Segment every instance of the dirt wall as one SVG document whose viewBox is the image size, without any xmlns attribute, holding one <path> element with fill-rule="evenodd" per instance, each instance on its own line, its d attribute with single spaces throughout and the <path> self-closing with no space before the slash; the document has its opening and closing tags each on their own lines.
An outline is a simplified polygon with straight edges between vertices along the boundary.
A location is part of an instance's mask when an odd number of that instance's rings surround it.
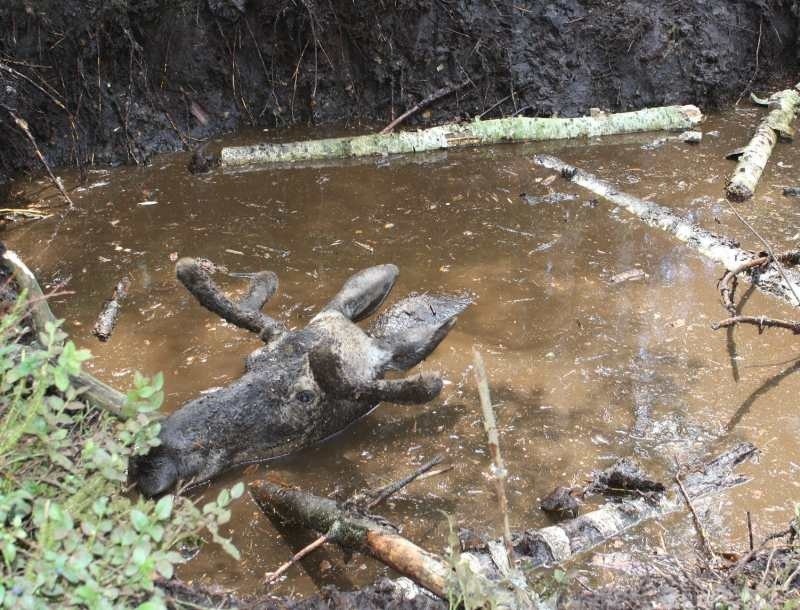
<svg viewBox="0 0 800 610">
<path fill-rule="evenodd" d="M 0 180 L 38 165 L 30 144 L 10 118 L 9 110 L 25 119 L 52 164 L 84 167 L 93 163 L 144 163 L 153 153 L 191 147 L 210 135 L 250 125 L 267 126 L 372 120 L 384 122 L 443 85 L 470 80 L 470 84 L 415 119 L 419 123 L 475 116 L 498 104 L 487 116 L 522 114 L 533 116 L 576 115 L 594 106 L 617 110 L 667 103 L 697 103 L 708 109 L 737 99 L 752 80 L 797 75 L 797 5 L 789 0 L 688 0 L 681 2 L 652 2 L 648 0 L 391 0 L 5 0 L 0 8 Z"/>
</svg>

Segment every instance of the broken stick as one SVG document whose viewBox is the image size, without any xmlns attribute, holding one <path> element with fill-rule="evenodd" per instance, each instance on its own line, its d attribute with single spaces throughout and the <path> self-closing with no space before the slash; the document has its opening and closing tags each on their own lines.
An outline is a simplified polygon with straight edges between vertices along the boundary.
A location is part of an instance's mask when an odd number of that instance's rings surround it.
<svg viewBox="0 0 800 610">
<path fill-rule="evenodd" d="M 508 475 L 499 446 L 499 436 L 493 407 L 491 400 L 488 380 L 482 356 L 477 348 L 473 348 L 474 367 L 476 382 L 478 386 L 480 401 L 485 429 L 492 462 L 490 474 L 495 486 L 500 511 L 503 523 L 503 538 L 509 566 L 514 566 L 514 551 L 511 536 L 508 508 L 508 503 L 505 485 Z"/>
<path fill-rule="evenodd" d="M 113 294 L 105 303 L 92 330 L 92 334 L 94 335 L 102 342 L 108 341 L 116 326 L 118 319 L 122 301 L 126 298 L 130 284 L 130 278 L 125 277 L 116 284 Z"/>
<path fill-rule="evenodd" d="M 285 487 L 263 480 L 249 484 L 250 493 L 258 506 L 266 513 L 325 534 L 330 541 L 346 547 L 362 550 L 370 554 L 441 598 L 447 599 L 447 585 L 449 568 L 442 558 L 426 551 L 366 515 L 359 515 L 340 506 L 333 500 L 317 497 L 301 491 Z"/>
<path fill-rule="evenodd" d="M 733 202 L 742 202 L 751 198 L 780 136 L 789 139 L 793 139 L 794 131 L 791 125 L 800 109 L 800 83 L 793 89 L 789 89 L 773 94 L 767 101 L 753 100 L 768 106 L 771 110 L 759 125 L 753 137 L 743 150 L 736 167 L 726 187 L 726 197 Z"/>
</svg>

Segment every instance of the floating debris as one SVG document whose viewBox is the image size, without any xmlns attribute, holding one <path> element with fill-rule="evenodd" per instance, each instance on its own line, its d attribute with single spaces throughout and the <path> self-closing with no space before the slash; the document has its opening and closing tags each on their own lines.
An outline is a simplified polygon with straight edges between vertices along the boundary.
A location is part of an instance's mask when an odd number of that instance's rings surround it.
<svg viewBox="0 0 800 610">
<path fill-rule="evenodd" d="M 783 195 L 787 197 L 800 197 L 800 187 L 787 187 L 783 189 Z"/>
<path fill-rule="evenodd" d="M 613 284 L 616 284 L 628 281 L 637 281 L 646 278 L 646 274 L 643 270 L 639 269 L 632 269 L 619 273 L 611 277 L 609 281 Z"/>
<path fill-rule="evenodd" d="M 738 160 L 746 150 L 746 147 L 740 147 L 728 152 L 724 157 L 729 160 Z"/>
<path fill-rule="evenodd" d="M 663 146 L 667 142 L 667 138 L 657 138 L 651 142 L 643 145 L 641 147 L 642 150 L 654 150 L 659 148 Z"/>
<path fill-rule="evenodd" d="M 552 518 L 558 520 L 577 518 L 579 509 L 579 503 L 573 494 L 581 491 L 562 486 L 559 486 L 551 492 L 541 501 L 540 506 L 541 510 L 546 513 Z"/>
<path fill-rule="evenodd" d="M 701 142 L 703 137 L 703 133 L 699 131 L 689 130 L 691 131 L 686 131 L 680 134 L 679 138 L 685 143 L 696 144 Z"/>
<path fill-rule="evenodd" d="M 542 196 L 529 195 L 522 192 L 520 196 L 527 205 L 534 206 L 542 204 L 555 204 L 567 201 L 571 201 L 577 199 L 576 195 L 568 193 L 552 192 Z"/>
<path fill-rule="evenodd" d="M 553 246 L 560 240 L 560 235 L 552 240 L 541 244 L 529 251 L 528 255 L 535 253 L 542 252 L 548 250 Z"/>
<path fill-rule="evenodd" d="M 666 489 L 663 484 L 651 478 L 635 459 L 627 457 L 618 459 L 613 465 L 600 472 L 594 473 L 592 482 L 587 490 L 596 493 L 616 493 L 628 491 L 653 492 L 662 492 Z"/>
<path fill-rule="evenodd" d="M 154 200 L 148 200 L 137 203 L 138 206 L 148 206 L 157 205 L 158 202 Z"/>
</svg>

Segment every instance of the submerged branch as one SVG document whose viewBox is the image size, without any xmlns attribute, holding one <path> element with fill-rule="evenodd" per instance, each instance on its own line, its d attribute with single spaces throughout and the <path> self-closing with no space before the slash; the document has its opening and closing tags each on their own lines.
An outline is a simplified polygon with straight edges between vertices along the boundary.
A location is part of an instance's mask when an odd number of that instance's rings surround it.
<svg viewBox="0 0 800 610">
<path fill-rule="evenodd" d="M 752 268 L 748 265 L 754 258 L 753 253 L 741 248 L 738 243 L 726 237 L 715 234 L 690 222 L 664 206 L 621 192 L 612 184 L 549 155 L 535 155 L 533 161 L 537 165 L 560 172 L 564 178 L 610 201 L 638 217 L 648 225 L 665 231 L 706 257 L 730 270 L 740 269 L 744 265 L 746 279 L 761 291 L 783 300 L 793 306 L 798 304 L 794 294 L 800 284 L 800 272 L 796 269 L 784 269 L 782 274 L 773 263 L 764 267 Z"/>
</svg>

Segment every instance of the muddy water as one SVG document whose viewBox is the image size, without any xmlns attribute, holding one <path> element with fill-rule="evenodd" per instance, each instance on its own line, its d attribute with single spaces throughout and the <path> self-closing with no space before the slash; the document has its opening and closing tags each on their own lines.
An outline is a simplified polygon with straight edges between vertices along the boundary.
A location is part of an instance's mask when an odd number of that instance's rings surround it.
<svg viewBox="0 0 800 610">
<path fill-rule="evenodd" d="M 208 387 L 224 384 L 242 372 L 244 357 L 259 344 L 252 335 L 221 322 L 196 304 L 174 279 L 174 256 L 206 256 L 236 271 L 274 270 L 282 285 L 267 310 L 291 326 L 302 326 L 353 271 L 378 263 L 395 262 L 402 271 L 392 299 L 413 291 L 471 291 L 477 300 L 422 369 L 441 372 L 448 382 L 440 399 L 423 406 L 385 405 L 324 445 L 278 461 L 230 474 L 196 495 L 210 496 L 235 481 L 272 475 L 319 494 L 345 498 L 361 488 L 379 486 L 441 452 L 454 467 L 449 473 L 417 483 L 380 510 L 411 538 L 438 552 L 448 531 L 440 510 L 482 533 L 497 534 L 496 503 L 486 479 L 487 457 L 470 367 L 472 345 L 480 347 L 487 362 L 509 471 L 512 526 L 517 528 L 547 525 L 537 500 L 558 484 L 578 484 L 619 456 L 635 455 L 662 477 L 681 464 L 743 438 L 763 448 L 760 464 L 745 467 L 755 482 L 697 506 L 720 548 L 746 544 L 745 511 L 751 510 L 757 537 L 786 524 L 799 489 L 797 340 L 787 334 L 741 329 L 729 334 L 710 331 L 709 323 L 724 316 L 714 285 L 721 270 L 670 238 L 568 184 L 541 185 L 548 173 L 531 166 L 530 154 L 546 151 L 618 183 L 625 190 L 682 210 L 704 226 L 756 244 L 718 198 L 731 167 L 722 154 L 740 145 L 759 113 L 743 110 L 711 118 L 702 129 L 719 132 L 695 146 L 674 142 L 646 148 L 659 134 L 587 142 L 508 146 L 333 167 L 313 167 L 190 176 L 185 171 L 186 155 L 162 156 L 146 169 L 127 168 L 90 174 L 90 183 L 74 192 L 77 210 L 15 229 L 4 236 L 49 284 L 65 281 L 72 293 L 53 304 L 77 342 L 94 350 L 94 373 L 123 388 L 135 370 L 165 373 L 168 411 Z M 237 564 L 211 544 L 181 572 L 185 578 L 218 583 L 244 593 L 263 591 L 259 580 L 311 539 L 307 533 L 275 529 L 246 497 L 234 504 L 230 532 L 244 559 Z M 780 187 L 797 183 L 800 150 L 781 144 L 756 200 L 740 208 L 780 248 L 797 245 L 798 201 L 781 196 Z M 334 549 L 317 553 L 292 571 L 277 591 L 307 593 L 324 584 L 354 585 L 369 582 L 384 569 L 358 554 L 349 561 Z M 648 554 L 663 549 L 690 553 L 697 541 L 688 516 L 679 516 L 628 534 L 628 541 Z M 88 332 L 102 303 L 125 272 L 134 278 L 114 339 L 101 345 Z M 745 310 L 790 317 L 784 306 L 753 293 Z M 545 195 L 549 187 L 576 197 L 557 204 L 527 205 L 519 194 Z M 589 556 L 574 567 L 606 578 Z M 640 269 L 641 278 L 613 284 L 614 275 Z M 620 551 L 617 542 L 599 552 Z"/>
</svg>

